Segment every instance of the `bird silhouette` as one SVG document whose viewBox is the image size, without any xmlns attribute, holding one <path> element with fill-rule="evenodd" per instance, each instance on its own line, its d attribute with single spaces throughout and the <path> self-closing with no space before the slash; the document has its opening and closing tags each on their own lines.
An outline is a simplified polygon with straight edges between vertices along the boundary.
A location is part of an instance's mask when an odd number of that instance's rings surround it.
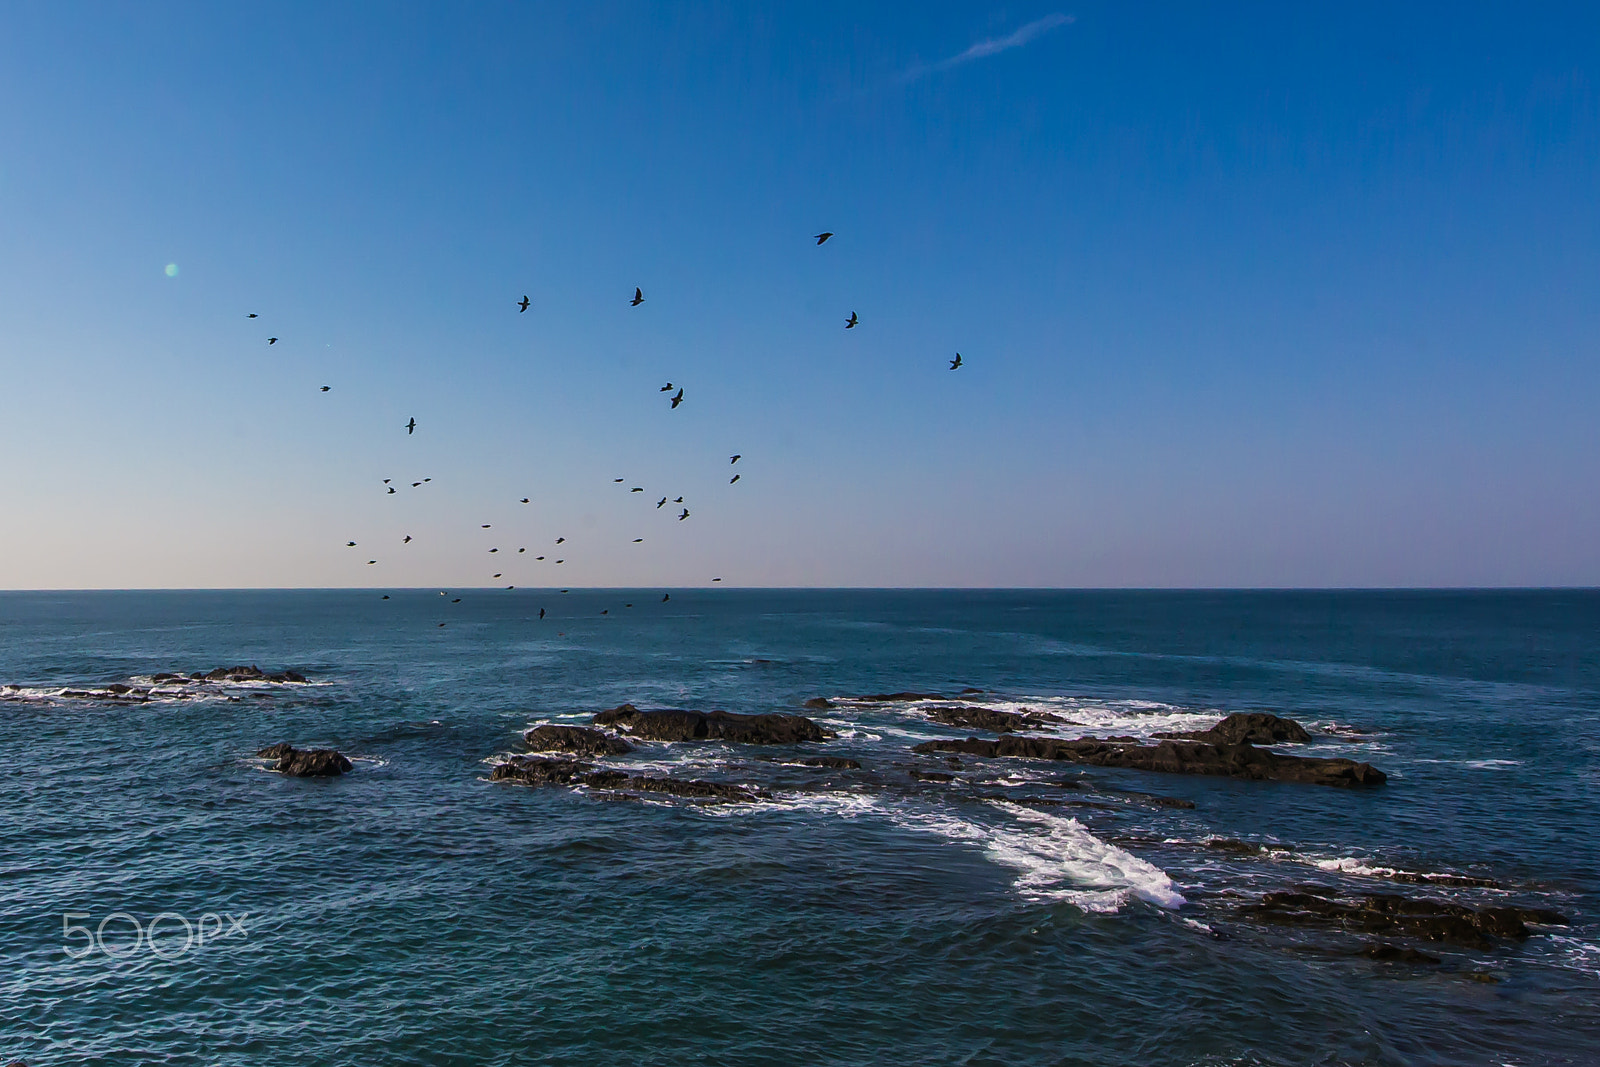
<svg viewBox="0 0 1600 1067">
<path fill-rule="evenodd" d="M 347 542 L 347 547 L 356 547 L 357 543 L 355 542 Z"/>
<path fill-rule="evenodd" d="M 543 608 L 539 608 L 538 618 L 543 619 L 546 614 L 546 610 Z"/>
<path fill-rule="evenodd" d="M 644 491 L 642 487 L 634 487 L 630 489 L 630 493 L 641 493 Z"/>
<path fill-rule="evenodd" d="M 247 318 L 253 319 L 259 316 L 255 313 L 247 313 Z"/>
<path fill-rule="evenodd" d="M 440 628 L 444 628 L 447 624 L 443 622 L 440 622 L 436 625 Z"/>
<path fill-rule="evenodd" d="M 461 598 L 453 598 L 451 602 L 454 603 L 459 603 L 461 602 Z"/>
<path fill-rule="evenodd" d="M 815 236 L 816 244 L 819 246 L 823 244 L 834 235 L 832 232 L 823 232 Z"/>
<path fill-rule="evenodd" d="M 954 370 L 962 366 L 962 358 L 960 353 L 957 353 L 954 359 L 950 363 L 950 370 Z"/>
<path fill-rule="evenodd" d="M 735 464 L 742 458 L 742 454 L 735 454 L 730 457 L 730 464 Z"/>
<path fill-rule="evenodd" d="M 503 576 L 502 573 L 497 573 L 492 576 L 492 577 L 496 579 L 497 579 Z"/>
<path fill-rule="evenodd" d="M 526 504 L 530 502 L 530 498 L 521 498 L 521 503 Z"/>
<path fill-rule="evenodd" d="M 662 600 L 663 603 L 670 601 L 670 594 L 664 594 Z"/>
<path fill-rule="evenodd" d="M 637 306 L 644 301 L 641 288 L 636 287 L 635 295 L 630 306 Z"/>
<path fill-rule="evenodd" d="M 483 524 L 481 528 L 482 528 L 486 529 L 491 528 L 491 524 Z"/>
<path fill-rule="evenodd" d="M 382 480 L 385 485 L 391 484 L 389 483 L 393 480 L 392 479 L 387 478 Z"/>
<path fill-rule="evenodd" d="M 268 342 L 269 346 L 273 345 L 277 343 L 278 339 L 277 337 L 269 337 Z"/>
<path fill-rule="evenodd" d="M 656 506 L 657 509 L 660 509 L 667 502 L 667 498 L 663 496 Z"/>
<path fill-rule="evenodd" d="M 671 392 L 674 387 L 673 383 L 669 382 L 662 386 L 659 391 L 666 392 Z"/>
<path fill-rule="evenodd" d="M 525 548 L 519 548 L 518 551 L 519 554 L 527 552 Z"/>
<path fill-rule="evenodd" d="M 387 494 L 394 494 L 398 491 L 394 487 L 390 486 L 387 490 Z"/>
<path fill-rule="evenodd" d="M 675 498 L 674 502 L 679 503 L 683 503 L 685 498 L 681 497 Z"/>
<path fill-rule="evenodd" d="M 641 543 L 643 542 L 643 538 L 636 538 L 638 539 L 634 539 L 632 543 Z"/>
<path fill-rule="evenodd" d="M 412 487 L 418 487 L 423 483 L 419 481 L 418 482 L 414 482 L 412 483 Z"/>
<path fill-rule="evenodd" d="M 374 565 L 378 562 L 375 560 L 369 560 L 367 565 Z"/>
<path fill-rule="evenodd" d="M 609 613 L 608 609 L 601 609 L 603 610 L 599 613 L 603 615 L 608 615 Z"/>
<path fill-rule="evenodd" d="M 324 393 L 330 391 L 331 387 L 325 385 L 320 387 L 320 391 Z"/>
<path fill-rule="evenodd" d="M 553 561 L 557 564 L 562 564 L 565 562 L 564 559 L 558 559 L 555 561 Z"/>
<path fill-rule="evenodd" d="M 519 312 L 525 312 L 527 310 L 531 303 L 527 295 L 524 295 L 518 306 L 519 306 Z"/>
<path fill-rule="evenodd" d="M 554 543 L 559 544 L 564 543 L 565 539 L 564 537 L 558 537 Z"/>
<path fill-rule="evenodd" d="M 723 578 L 719 577 L 715 577 L 711 580 L 714 582 L 721 582 Z"/>
<path fill-rule="evenodd" d="M 514 585 L 508 585 L 506 588 L 509 590 L 513 590 L 515 588 Z"/>
<path fill-rule="evenodd" d="M 846 329 L 850 329 L 856 327 L 859 321 L 857 313 L 853 311 L 846 323 Z"/>
<path fill-rule="evenodd" d="M 679 388 L 676 394 L 671 399 L 671 408 L 674 409 L 682 403 L 684 398 L 683 389 Z"/>
<path fill-rule="evenodd" d="M 411 535 L 406 535 L 403 539 L 403 543 L 410 543 L 412 539 Z"/>
<path fill-rule="evenodd" d="M 741 476 L 739 474 L 735 474 L 730 480 L 730 485 L 735 483 L 739 480 Z"/>
<path fill-rule="evenodd" d="M 683 521 L 690 516 L 690 511 L 685 507 L 679 517 L 679 521 Z"/>
<path fill-rule="evenodd" d="M 536 556 L 536 561 L 541 561 L 545 560 L 546 557 L 541 555 L 542 556 Z"/>
<path fill-rule="evenodd" d="M 391 596 L 387 595 L 384 595 L 380 598 L 384 600 L 389 600 Z"/>
<path fill-rule="evenodd" d="M 426 482 L 431 482 L 431 477 L 429 478 L 425 478 L 421 481 Z"/>
<path fill-rule="evenodd" d="M 613 483 L 622 483 L 625 479 L 621 478 L 615 478 Z"/>
<path fill-rule="evenodd" d="M 416 425 L 416 421 L 413 416 L 407 423 L 408 435 L 413 433 Z"/>
<path fill-rule="evenodd" d="M 490 548 L 492 549 L 488 550 L 491 554 L 496 553 L 498 553 L 498 548 Z"/>
</svg>

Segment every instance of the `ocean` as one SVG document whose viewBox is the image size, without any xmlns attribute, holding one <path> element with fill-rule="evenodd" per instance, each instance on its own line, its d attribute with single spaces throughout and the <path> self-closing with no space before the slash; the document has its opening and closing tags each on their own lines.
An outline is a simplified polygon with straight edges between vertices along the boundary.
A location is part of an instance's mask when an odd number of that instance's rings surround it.
<svg viewBox="0 0 1600 1067">
<path fill-rule="evenodd" d="M 1224 592 L 573 590 L 0 593 L 0 877 L 0 1064 L 907 1064 L 1306 1065 L 1600 1064 L 1600 592 Z M 1233 711 L 1270 711 L 1305 724 L 1313 740 L 1274 751 L 1368 761 L 1387 783 L 1350 789 L 911 750 L 927 740 L 997 735 L 933 722 L 929 710 L 956 705 L 1045 717 L 1026 734 L 1068 738 L 1201 730 Z M 733 803 L 572 785 L 534 786 L 490 779 L 536 723 L 580 724 L 625 701 L 639 707 L 807 714 L 836 737 L 789 746 L 648 742 L 594 761 L 640 775 L 740 784 L 761 795 Z M 1397 898 L 1456 906 L 1541 908 L 1522 935 L 1440 940 L 1334 922 L 1290 923 L 1255 906 L 1285 892 L 1313 902 Z M 337 778 L 287 778 L 255 753 L 283 741 L 343 751 L 354 767 Z M 151 675 L 237 665 L 301 673 L 307 682 L 238 681 L 152 687 Z M 798 765 L 819 754 L 856 760 L 857 768 Z M 851 700 L 903 691 L 942 699 Z"/>
</svg>

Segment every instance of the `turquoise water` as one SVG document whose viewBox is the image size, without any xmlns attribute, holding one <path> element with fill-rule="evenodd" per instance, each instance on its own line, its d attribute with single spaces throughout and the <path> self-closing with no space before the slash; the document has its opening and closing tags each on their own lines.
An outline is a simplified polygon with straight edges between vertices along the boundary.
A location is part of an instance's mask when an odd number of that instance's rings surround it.
<svg viewBox="0 0 1600 1067">
<path fill-rule="evenodd" d="M 43 1064 L 681 1064 L 1540 1064 L 1600 1062 L 1600 593 L 1184 593 L 688 591 L 451 593 L 426 592 L 0 593 L 0 685 L 0 798 L 0 1059 Z M 792 754 L 719 745 L 645 745 L 616 762 L 656 773 L 754 784 L 771 798 L 748 806 L 629 800 L 488 782 L 489 767 L 536 721 L 578 722 L 611 705 L 799 711 L 805 698 L 903 690 L 951 693 L 982 687 L 962 702 L 1050 710 L 1070 720 L 1065 736 L 1202 727 L 1229 711 L 1267 708 L 1300 719 L 1320 734 L 1310 754 L 1356 756 L 1389 772 L 1388 785 L 1363 791 L 967 759 L 959 769 L 909 751 L 920 739 L 960 736 L 906 701 L 812 712 L 841 736 L 809 750 L 858 758 L 861 771 L 784 767 L 756 757 Z M 1355 956 L 1355 934 L 1259 925 L 1237 911 L 1261 892 L 1309 882 L 1340 889 L 1556 908 L 1572 921 L 1487 950 L 1423 944 L 1440 965 L 1381 963 Z M 303 671 L 314 685 L 220 687 L 204 698 L 130 705 L 66 694 L 162 672 L 238 664 Z M 336 747 L 355 759 L 354 772 L 334 781 L 282 779 L 251 755 L 279 740 Z M 1499 889 L 1396 883 L 1395 871 L 1493 878 Z M 1206 847 L 1213 835 L 1278 847 L 1256 856 Z M 1071 798 L 1068 806 L 1021 806 L 994 797 Z M 950 783 L 912 779 L 912 767 L 955 774 Z M 1190 800 L 1194 809 L 1158 806 L 1140 792 Z M 163 912 L 153 940 L 134 934 Z"/>
</svg>

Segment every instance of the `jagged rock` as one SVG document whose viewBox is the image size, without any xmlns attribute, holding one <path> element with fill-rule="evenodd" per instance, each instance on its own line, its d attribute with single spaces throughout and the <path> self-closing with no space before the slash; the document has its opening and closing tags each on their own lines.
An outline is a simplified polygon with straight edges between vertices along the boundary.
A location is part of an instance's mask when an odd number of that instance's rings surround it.
<svg viewBox="0 0 1600 1067">
<path fill-rule="evenodd" d="M 1033 713 L 1025 714 L 972 706 L 942 706 L 927 710 L 928 718 L 941 724 L 964 728 L 989 730 L 1000 733 L 1008 733 L 1031 727 L 1042 727 L 1053 721 L 1062 721 L 1059 716 L 1043 713 Z"/>
<path fill-rule="evenodd" d="M 818 697 L 808 699 L 804 702 L 803 706 L 808 709 L 815 710 L 828 710 L 834 708 L 834 704 L 825 698 Z"/>
<path fill-rule="evenodd" d="M 1206 843 L 1207 847 L 1218 850 L 1247 855 L 1256 855 L 1264 851 L 1260 845 L 1235 839 L 1221 838 L 1211 838 Z"/>
<path fill-rule="evenodd" d="M 624 730 L 634 737 L 644 740 L 667 741 L 715 740 L 748 744 L 787 744 L 825 740 L 836 735 L 803 716 L 773 713 L 754 715 L 744 715 L 718 711 L 707 713 L 679 710 L 641 711 L 630 704 L 598 713 L 593 720 L 596 725 L 609 726 Z"/>
<path fill-rule="evenodd" d="M 1428 964 L 1435 965 L 1441 963 L 1440 959 L 1422 952 L 1414 948 L 1405 948 L 1385 943 L 1373 943 L 1357 951 L 1357 955 L 1378 961 Z"/>
<path fill-rule="evenodd" d="M 786 759 L 780 759 L 776 757 L 762 757 L 764 761 L 782 764 L 788 766 L 801 766 L 817 768 L 842 769 L 860 769 L 861 765 L 857 760 L 842 757 L 826 756 Z"/>
<path fill-rule="evenodd" d="M 565 752 L 583 756 L 598 756 L 624 754 L 632 751 L 633 747 L 622 740 L 599 730 L 583 727 L 547 724 L 535 727 L 524 734 L 524 740 L 530 750 L 542 752 L 552 751 Z"/>
<path fill-rule="evenodd" d="M 1410 898 L 1392 894 L 1368 894 L 1355 898 L 1344 898 L 1324 891 L 1319 893 L 1297 892 L 1266 893 L 1259 902 L 1241 907 L 1241 912 L 1268 922 L 1296 925 L 1333 926 L 1370 933 L 1391 933 L 1428 940 L 1449 942 L 1480 948 L 1491 947 L 1491 938 L 1522 940 L 1530 935 L 1526 922 L 1565 924 L 1565 918 L 1551 911 L 1504 906 L 1475 909 L 1448 901 Z"/>
<path fill-rule="evenodd" d="M 263 681 L 281 683 L 304 683 L 307 679 L 296 671 L 288 671 L 273 673 L 262 672 L 256 665 L 217 668 L 203 675 L 194 673 L 191 677 L 208 681 Z"/>
<path fill-rule="evenodd" d="M 603 782 L 596 780 L 602 777 L 598 773 L 587 776 L 585 784 L 601 788 L 625 788 L 645 792 L 653 792 L 682 797 L 747 802 L 756 800 L 761 795 L 743 787 L 729 784 L 692 780 L 680 780 L 638 775 L 624 778 L 621 782 L 610 780 Z M 611 780 L 613 772 L 604 776 Z"/>
<path fill-rule="evenodd" d="M 1338 786 L 1375 785 L 1386 782 L 1386 775 L 1370 765 L 1346 759 L 1285 756 L 1247 744 L 1225 745 L 1167 740 L 1151 747 L 1092 738 L 1069 740 L 1031 736 L 1007 735 L 994 742 L 973 738 L 924 742 L 912 750 L 919 753 L 950 752 L 980 756 L 1067 760 L 1091 765 L 1153 771 L 1224 776 L 1254 780 L 1274 780 Z"/>
<path fill-rule="evenodd" d="M 1231 713 L 1206 731 L 1154 733 L 1153 737 L 1161 739 L 1194 740 L 1218 745 L 1225 744 L 1235 745 L 1245 743 L 1268 745 L 1279 743 L 1308 743 L 1312 737 L 1298 722 L 1269 713 Z"/>
<path fill-rule="evenodd" d="M 571 784 L 581 775 L 593 769 L 591 764 L 569 759 L 528 756 L 514 756 L 506 761 L 496 765 L 491 773 L 491 779 L 496 781 L 509 780 L 539 785 L 552 784 Z"/>
<path fill-rule="evenodd" d="M 352 770 L 352 763 L 337 750 L 327 749 L 298 750 L 286 743 L 280 743 L 259 751 L 258 757 L 277 759 L 275 770 L 286 775 L 300 777 L 324 777 L 340 775 Z"/>
</svg>

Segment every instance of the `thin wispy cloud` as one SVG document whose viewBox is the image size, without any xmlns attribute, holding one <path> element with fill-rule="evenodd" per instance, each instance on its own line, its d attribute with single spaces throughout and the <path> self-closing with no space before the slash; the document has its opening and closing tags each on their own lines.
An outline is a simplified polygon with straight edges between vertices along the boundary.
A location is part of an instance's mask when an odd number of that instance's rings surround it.
<svg viewBox="0 0 1600 1067">
<path fill-rule="evenodd" d="M 980 40 L 958 54 L 938 62 L 913 68 L 902 76 L 903 81 L 909 82 L 932 73 L 940 72 L 1025 45 L 1054 29 L 1075 22 L 1075 17 L 1057 12 L 1050 14 L 1024 25 L 1006 36 Z"/>
</svg>

